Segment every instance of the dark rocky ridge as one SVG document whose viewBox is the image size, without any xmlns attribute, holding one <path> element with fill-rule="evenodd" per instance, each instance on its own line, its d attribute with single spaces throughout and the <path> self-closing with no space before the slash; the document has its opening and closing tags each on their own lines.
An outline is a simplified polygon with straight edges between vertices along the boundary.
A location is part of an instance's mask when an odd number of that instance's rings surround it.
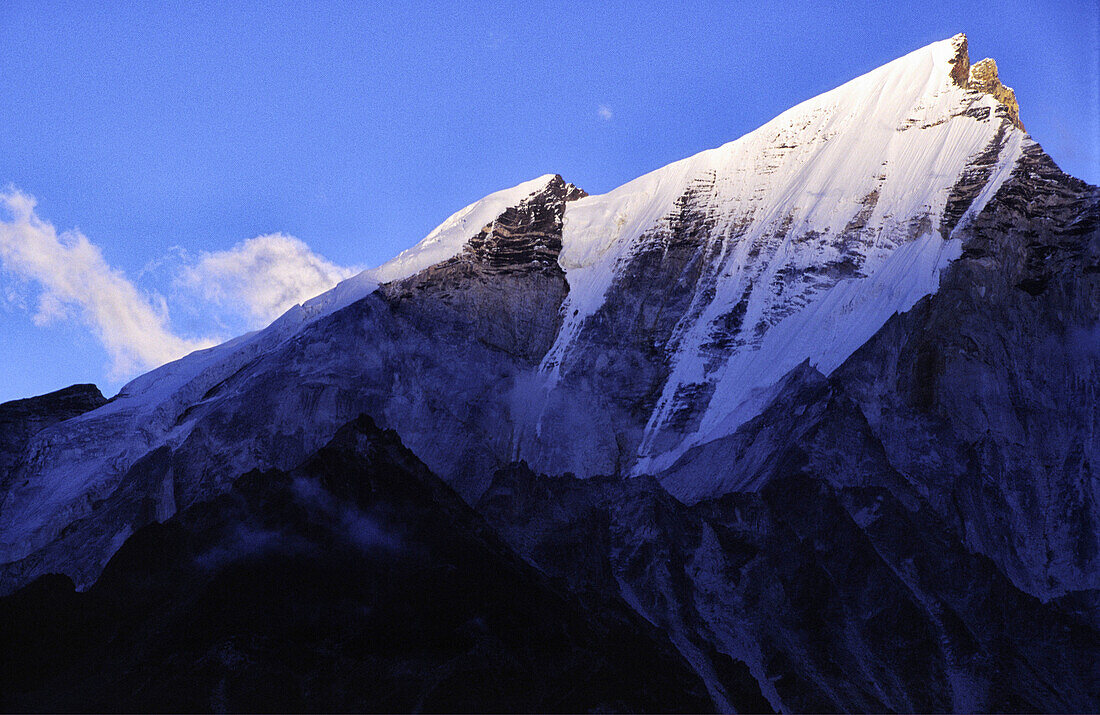
<svg viewBox="0 0 1100 715">
<path fill-rule="evenodd" d="M 1100 484 L 1093 466 L 1100 462 L 1100 321 L 1100 191 L 1062 173 L 1037 145 L 1032 145 L 994 199 L 965 232 L 962 257 L 944 272 L 938 292 L 893 320 L 832 376 L 860 405 L 894 465 L 964 537 L 969 547 L 994 559 L 1022 589 L 1048 599 L 1069 590 L 1100 588 Z"/>
<path fill-rule="evenodd" d="M 405 279 L 380 286 L 379 294 L 395 313 L 409 320 L 427 333 L 436 332 L 438 326 L 455 325 L 456 341 L 464 334 L 472 335 L 481 343 L 528 363 L 537 362 L 550 346 L 561 325 L 559 309 L 569 286 L 557 259 L 562 243 L 562 224 L 566 203 L 585 196 L 585 192 L 555 176 L 544 189 L 505 211 L 470 239 L 460 254 Z"/>
<path fill-rule="evenodd" d="M 774 708 L 789 712 L 1092 711 L 1100 700 L 1100 632 L 1074 609 L 1041 601 L 1017 589 L 988 558 L 976 555 L 889 463 L 858 406 L 809 367 L 789 379 L 783 399 L 747 427 L 721 456 L 730 464 L 756 467 L 723 495 L 688 506 L 668 495 L 654 479 L 541 477 L 522 464 L 500 471 L 477 507 L 514 547 L 543 569 L 578 587 L 622 595 L 645 617 L 662 628 L 706 681 L 720 709 L 726 689 L 750 674 L 738 669 L 744 660 Z"/>
<path fill-rule="evenodd" d="M 555 585 L 512 553 L 457 495 L 424 467 L 395 437 L 364 417 L 342 429 L 335 439 L 294 472 L 254 472 L 235 481 L 231 492 L 193 506 L 164 523 L 150 525 L 129 538 L 88 593 L 76 593 L 67 577 L 46 576 L 0 602 L 0 707 L 6 711 L 193 712 L 245 711 L 358 712 L 702 712 L 711 708 L 702 685 L 657 630 L 607 594 L 575 595 Z M 746 702 L 755 703 L 751 678 Z"/>
<path fill-rule="evenodd" d="M 556 176 L 541 192 L 513 207 L 509 207 L 497 218 L 469 240 L 461 256 L 445 264 L 469 258 L 486 266 L 492 272 L 523 270 L 533 264 L 556 269 L 561 246 L 562 222 L 566 203 L 584 197 L 588 194 L 572 184 L 566 184 L 560 176 Z"/>
</svg>

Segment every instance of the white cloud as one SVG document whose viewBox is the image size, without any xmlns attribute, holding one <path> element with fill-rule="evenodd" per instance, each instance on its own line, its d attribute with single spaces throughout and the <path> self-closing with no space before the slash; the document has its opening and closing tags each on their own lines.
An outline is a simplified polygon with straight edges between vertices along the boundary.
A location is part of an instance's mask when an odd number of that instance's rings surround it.
<svg viewBox="0 0 1100 715">
<path fill-rule="evenodd" d="M 598 117 L 604 121 L 610 121 L 614 115 L 612 111 L 608 106 L 604 105 L 599 105 L 597 112 Z"/>
<path fill-rule="evenodd" d="M 328 290 L 341 280 L 358 273 L 359 269 L 337 266 L 311 251 L 305 243 L 291 236 L 275 233 L 249 239 L 226 251 L 203 253 L 196 264 L 183 270 L 178 282 L 205 300 L 231 310 L 245 309 L 254 326 L 268 323 L 294 305 Z"/>
<path fill-rule="evenodd" d="M 19 275 L 5 268 L 0 260 L 0 308 L 10 312 L 26 312 L 28 308 L 26 301 L 26 281 Z"/>
<path fill-rule="evenodd" d="M 168 362 L 196 349 L 214 344 L 209 340 L 190 340 L 175 335 L 170 329 L 166 307 L 162 297 L 142 293 L 122 273 L 108 264 L 99 248 L 78 231 L 57 232 L 53 226 L 36 215 L 34 198 L 13 189 L 0 193 L 0 204 L 10 216 L 0 219 L 0 262 L 6 270 L 25 281 L 37 283 L 41 291 L 33 321 L 39 325 L 75 318 L 84 322 L 98 338 L 110 356 L 112 377 L 116 379 Z"/>
<path fill-rule="evenodd" d="M 60 233 L 35 213 L 35 199 L 13 188 L 0 193 L 0 308 L 7 310 L 33 310 L 34 324 L 43 326 L 66 320 L 79 320 L 91 330 L 110 356 L 110 380 L 123 379 L 178 358 L 194 350 L 216 344 L 220 339 L 189 339 L 172 330 L 167 300 L 159 293 L 143 291 L 106 261 L 99 247 L 77 230 Z M 228 250 L 202 253 L 196 259 L 177 246 L 159 260 L 150 262 L 137 277 L 171 289 L 172 312 L 195 334 L 224 336 L 265 325 L 292 306 L 324 292 L 360 269 L 337 266 L 311 251 L 301 240 L 282 234 L 271 234 L 249 239 Z"/>
</svg>

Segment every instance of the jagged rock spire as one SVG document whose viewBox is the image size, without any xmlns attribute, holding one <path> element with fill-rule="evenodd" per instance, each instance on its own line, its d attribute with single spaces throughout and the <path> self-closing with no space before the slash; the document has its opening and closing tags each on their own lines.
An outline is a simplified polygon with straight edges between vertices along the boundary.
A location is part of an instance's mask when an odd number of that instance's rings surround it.
<svg viewBox="0 0 1100 715">
<path fill-rule="evenodd" d="M 966 89 L 991 95 L 996 100 L 1006 108 L 1008 116 L 1014 125 L 1022 130 L 1026 131 L 1019 117 L 1019 106 L 1012 88 L 1004 85 L 1000 82 L 996 61 L 991 58 L 986 58 L 971 66 L 968 54 L 968 42 L 965 34 L 961 33 L 950 39 L 956 51 L 952 61 L 951 79 L 959 86 Z"/>
<path fill-rule="evenodd" d="M 999 78 L 997 65 L 994 59 L 986 58 L 970 67 L 968 82 L 968 88 L 989 94 L 1008 109 L 1009 115 L 1015 125 L 1021 129 L 1025 129 L 1019 118 L 1019 107 L 1013 89 L 1002 84 Z"/>
</svg>

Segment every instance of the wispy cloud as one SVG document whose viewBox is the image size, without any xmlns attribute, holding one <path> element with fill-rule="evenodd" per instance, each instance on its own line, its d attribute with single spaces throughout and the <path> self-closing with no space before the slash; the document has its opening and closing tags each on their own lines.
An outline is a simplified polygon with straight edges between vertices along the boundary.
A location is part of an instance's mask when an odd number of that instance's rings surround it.
<svg viewBox="0 0 1100 715">
<path fill-rule="evenodd" d="M 601 120 L 605 121 L 609 121 L 613 119 L 614 115 L 613 111 L 606 105 L 600 104 L 597 109 L 597 115 Z"/>
<path fill-rule="evenodd" d="M 340 281 L 357 273 L 359 269 L 338 266 L 317 255 L 302 240 L 277 232 L 249 239 L 226 251 L 203 253 L 196 264 L 183 270 L 178 283 L 204 299 L 225 308 L 245 307 L 253 325 L 266 324 L 294 305 L 325 291 Z"/>
<path fill-rule="evenodd" d="M 119 271 L 106 262 L 100 249 L 78 231 L 57 232 L 53 226 L 36 215 L 34 198 L 13 189 L 0 193 L 0 204 L 8 215 L 0 219 L 0 261 L 6 270 L 26 281 L 36 283 L 40 289 L 34 320 L 39 325 L 75 318 L 85 323 L 101 342 L 110 357 L 112 378 L 117 379 L 177 358 L 193 350 L 213 344 L 211 340 L 189 340 L 176 335 L 170 330 L 166 304 L 159 295 L 142 293 Z"/>
<path fill-rule="evenodd" d="M 228 250 L 202 253 L 195 259 L 178 247 L 160 261 L 149 264 L 142 274 L 160 274 L 166 286 L 175 287 L 171 294 L 173 312 L 204 318 L 190 323 L 196 334 L 207 336 L 217 334 L 220 338 L 188 338 L 173 330 L 167 302 L 160 293 L 141 290 L 119 270 L 108 264 L 99 247 L 77 230 L 60 232 L 35 213 L 35 199 L 15 189 L 0 192 L 0 301 L 9 309 L 31 309 L 35 323 L 42 326 L 65 320 L 78 320 L 88 327 L 109 354 L 111 381 L 127 378 L 228 338 L 226 327 L 250 329 L 262 327 L 289 308 L 328 289 L 359 270 L 333 264 L 310 250 L 301 240 L 282 234 L 268 234 L 247 240 Z"/>
</svg>

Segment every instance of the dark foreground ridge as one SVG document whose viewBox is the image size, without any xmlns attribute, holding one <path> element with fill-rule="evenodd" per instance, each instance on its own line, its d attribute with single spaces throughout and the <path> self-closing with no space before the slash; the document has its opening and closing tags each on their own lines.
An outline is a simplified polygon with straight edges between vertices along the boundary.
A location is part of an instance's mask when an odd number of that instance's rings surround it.
<svg viewBox="0 0 1100 715">
<path fill-rule="evenodd" d="M 0 601 L 0 708 L 6 711 L 373 711 L 412 712 L 601 711 L 700 712 L 714 709 L 703 684 L 660 633 L 615 598 L 575 594 L 549 580 L 514 554 L 470 507 L 404 448 L 394 432 L 380 430 L 365 416 L 344 427 L 333 441 L 293 472 L 253 472 L 238 479 L 229 493 L 193 506 L 164 523 L 147 526 L 129 538 L 88 593 L 78 593 L 66 576 L 48 575 Z M 761 704 L 758 693 L 747 692 L 745 703 Z"/>
</svg>

